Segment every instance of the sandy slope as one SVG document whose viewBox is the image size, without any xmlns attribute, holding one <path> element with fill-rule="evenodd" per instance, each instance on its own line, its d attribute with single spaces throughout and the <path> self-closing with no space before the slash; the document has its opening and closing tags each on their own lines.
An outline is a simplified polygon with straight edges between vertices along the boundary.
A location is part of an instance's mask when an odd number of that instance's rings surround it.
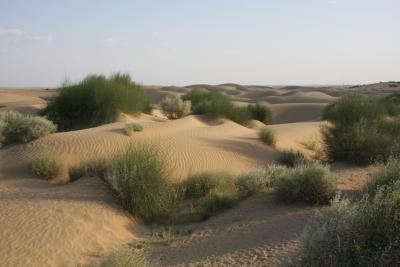
<svg viewBox="0 0 400 267">
<path fill-rule="evenodd" d="M 48 154 L 60 157 L 68 164 L 74 165 L 97 158 L 108 157 L 131 142 L 148 142 L 157 145 L 163 158 L 171 170 L 172 178 L 179 179 L 190 173 L 206 170 L 225 170 L 235 173 L 244 172 L 274 161 L 279 154 L 278 150 L 267 147 L 258 140 L 256 129 L 249 129 L 227 120 L 211 120 L 198 116 L 190 116 L 174 121 L 165 120 L 160 112 L 154 111 L 154 116 L 144 115 L 138 117 L 122 116 L 118 122 L 84 130 L 53 134 L 25 145 L 11 145 L 0 150 L 0 257 L 0 266 L 73 266 L 89 262 L 124 244 L 138 242 L 147 236 L 147 228 L 137 223 L 121 210 L 114 195 L 99 178 L 87 177 L 66 185 L 56 185 L 34 178 L 28 170 L 28 161 L 39 155 Z M 300 206 L 277 205 L 268 194 L 248 199 L 232 210 L 203 223 L 192 225 L 197 233 L 190 239 L 171 247 L 151 247 L 152 258 L 160 260 L 162 264 L 178 265 L 187 263 L 210 265 L 273 265 L 279 263 L 286 253 L 296 246 L 296 240 L 313 209 Z M 302 148 L 299 142 L 318 138 L 321 110 L 326 103 L 316 102 L 309 103 L 279 104 L 272 105 L 279 124 L 272 125 L 278 139 L 277 148 Z M 32 111 L 37 104 L 45 104 L 44 100 L 54 94 L 45 90 L 19 91 L 1 89 L 0 96 L 0 111 L 11 108 Z M 285 94 L 290 88 L 282 92 L 275 88 L 251 86 L 246 87 L 233 84 L 226 84 L 221 87 L 237 100 L 253 102 L 249 97 L 262 96 L 264 89 L 265 97 Z M 144 131 L 127 138 L 122 132 L 125 122 L 132 120 L 144 124 Z M 189 89 L 180 87 L 152 87 L 154 99 L 166 94 L 177 94 Z M 354 186 L 351 181 L 345 180 L 342 187 L 350 191 Z M 320 93 L 311 95 L 321 97 Z"/>
</svg>

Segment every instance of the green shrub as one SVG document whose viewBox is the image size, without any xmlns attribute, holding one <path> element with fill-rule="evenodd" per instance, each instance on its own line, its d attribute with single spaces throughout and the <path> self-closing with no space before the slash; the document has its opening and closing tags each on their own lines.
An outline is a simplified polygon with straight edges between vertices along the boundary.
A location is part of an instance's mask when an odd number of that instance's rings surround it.
<svg viewBox="0 0 400 267">
<path fill-rule="evenodd" d="M 194 88 L 192 91 L 182 96 L 182 99 L 186 101 L 188 100 L 191 101 L 192 106 L 192 110 L 194 114 L 203 114 L 213 116 L 222 116 L 232 120 L 240 124 L 246 125 L 251 119 L 251 115 L 247 108 L 241 107 L 235 107 L 229 98 L 229 97 L 223 94 L 217 90 L 212 90 L 208 92 L 202 92 Z"/>
<path fill-rule="evenodd" d="M 288 167 L 294 167 L 299 165 L 303 165 L 309 162 L 309 161 L 306 157 L 301 151 L 288 150 L 284 150 L 282 151 L 278 161 L 282 164 Z"/>
<path fill-rule="evenodd" d="M 159 158 L 157 149 L 151 146 L 140 144 L 131 144 L 128 148 L 113 158 L 110 164 L 106 179 L 118 193 L 123 206 L 129 211 L 145 220 L 152 220 L 161 217 L 167 213 L 174 199 L 174 194 L 171 186 L 167 179 L 167 173 L 164 164 Z"/>
<path fill-rule="evenodd" d="M 183 117 L 187 115 L 191 112 L 191 104 L 190 100 L 186 100 L 184 101 L 178 96 L 173 97 L 166 96 L 161 102 L 160 106 L 166 116 L 170 119 L 177 119 Z"/>
<path fill-rule="evenodd" d="M 6 126 L 3 120 L 1 118 L 0 121 L 0 148 L 2 147 L 4 142 L 5 142 L 5 137 L 3 133 L 5 126 Z"/>
<path fill-rule="evenodd" d="M 260 140 L 264 143 L 270 146 L 274 146 L 276 144 L 276 140 L 274 131 L 271 128 L 267 127 L 263 127 L 265 128 L 261 128 L 258 133 Z"/>
<path fill-rule="evenodd" d="M 326 212 L 324 217 L 321 215 L 314 219 L 306 228 L 301 241 L 300 251 L 293 259 L 290 266 L 398 266 L 400 261 L 400 189 L 400 182 L 398 181 L 389 188 L 378 190 L 375 196 L 370 198 L 366 197 L 359 202 L 351 203 L 348 200 L 338 201 Z"/>
<path fill-rule="evenodd" d="M 395 182 L 400 181 L 400 163 L 398 160 L 392 159 L 391 160 L 377 171 L 373 176 L 371 181 L 364 186 L 363 191 L 367 194 L 372 197 L 378 192 L 378 190 L 384 186 L 392 187 Z"/>
<path fill-rule="evenodd" d="M 2 143 L 7 144 L 17 142 L 21 142 L 26 143 L 44 136 L 49 134 L 55 132 L 57 128 L 53 123 L 42 117 L 22 114 L 18 112 L 14 111 L 6 111 L 1 117 L 1 134 L 3 139 Z"/>
<path fill-rule="evenodd" d="M 206 219 L 220 211 L 230 208 L 238 202 L 240 198 L 238 189 L 235 184 L 235 180 L 229 173 L 219 172 L 205 172 L 190 176 L 186 180 L 186 198 L 193 199 L 198 199 L 194 203 L 202 219 Z"/>
<path fill-rule="evenodd" d="M 68 171 L 69 171 L 70 182 L 72 182 L 84 176 L 98 177 L 104 180 L 106 180 L 107 171 L 108 171 L 110 164 L 110 160 L 108 159 L 95 159 L 97 160 L 92 160 L 81 165 L 77 166 L 70 167 Z"/>
<path fill-rule="evenodd" d="M 76 129 L 96 126 L 105 123 L 113 121 L 120 112 L 132 113 L 143 112 L 149 109 L 149 101 L 141 86 L 134 83 L 128 74 L 115 74 L 108 78 L 102 75 L 90 75 L 77 84 L 64 85 L 60 89 L 60 93 L 56 96 L 42 113 L 46 115 L 50 119 L 58 124 L 60 128 L 64 130 L 71 129 Z"/>
<path fill-rule="evenodd" d="M 133 122 L 130 122 L 125 124 L 125 128 L 124 130 L 126 135 L 131 136 L 134 132 L 141 131 L 143 130 L 143 126 L 141 124 Z"/>
<path fill-rule="evenodd" d="M 64 165 L 62 161 L 55 157 L 45 156 L 41 157 L 39 157 L 34 159 L 31 163 L 31 169 L 34 174 L 38 177 L 46 180 L 53 179 L 57 177 L 61 174 L 62 174 L 65 169 Z"/>
<path fill-rule="evenodd" d="M 265 169 L 254 171 L 248 173 L 242 174 L 238 176 L 236 181 L 236 185 L 242 195 L 247 196 L 251 195 L 258 192 L 262 192 L 273 188 L 277 176 L 278 176 L 286 169 L 280 166 L 272 165 L 268 165 Z"/>
<path fill-rule="evenodd" d="M 272 115 L 272 111 L 267 106 L 263 105 L 256 103 L 258 104 L 251 104 L 247 106 L 247 108 L 253 119 L 256 120 L 260 121 L 266 124 L 268 124 L 272 123 L 273 116 Z"/>
<path fill-rule="evenodd" d="M 332 160 L 346 160 L 354 163 L 365 164 L 380 161 L 387 161 L 392 155 L 396 156 L 400 154 L 400 117 L 389 117 L 388 111 L 386 107 L 380 99 L 370 97 L 366 97 L 355 93 L 351 93 L 344 96 L 326 109 L 324 117 L 330 121 L 331 125 L 327 126 L 322 129 L 322 133 L 328 157 Z"/>
<path fill-rule="evenodd" d="M 303 165 L 288 169 L 280 174 L 275 181 L 275 191 L 278 199 L 287 202 L 303 202 L 309 204 L 318 204 L 316 205 L 328 204 L 335 195 L 337 190 L 337 184 L 336 179 L 331 173 L 330 175 L 329 167 L 316 163 L 315 164 Z"/>
<path fill-rule="evenodd" d="M 122 249 L 116 251 L 111 254 L 105 259 L 100 263 L 99 267 L 141 267 L 150 266 L 146 261 L 141 253 L 134 251 L 130 249 Z"/>
</svg>

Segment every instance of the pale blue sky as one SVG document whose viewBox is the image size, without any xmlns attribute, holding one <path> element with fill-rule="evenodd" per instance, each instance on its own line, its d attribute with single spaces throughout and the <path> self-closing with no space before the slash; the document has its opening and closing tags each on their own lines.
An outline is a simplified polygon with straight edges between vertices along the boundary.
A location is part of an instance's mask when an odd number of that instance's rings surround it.
<svg viewBox="0 0 400 267">
<path fill-rule="evenodd" d="M 78 1 L 40 1 L 0 0 L 0 86 L 57 86 L 66 78 L 75 81 L 90 73 L 109 73 L 117 71 L 129 72 L 135 80 L 144 84 L 181 85 L 197 83 L 212 83 L 234 82 L 245 84 L 343 84 L 366 83 L 393 80 L 400 80 L 400 0 L 206 0 Z"/>
</svg>

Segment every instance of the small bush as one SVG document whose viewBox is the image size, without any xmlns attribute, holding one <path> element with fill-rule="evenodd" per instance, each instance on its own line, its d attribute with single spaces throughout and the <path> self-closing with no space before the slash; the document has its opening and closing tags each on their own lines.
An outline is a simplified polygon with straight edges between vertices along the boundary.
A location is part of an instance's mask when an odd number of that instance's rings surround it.
<svg viewBox="0 0 400 267">
<path fill-rule="evenodd" d="M 247 196 L 251 195 L 258 192 L 262 192 L 271 189 L 274 185 L 277 176 L 286 169 L 279 166 L 273 165 L 268 165 L 265 169 L 254 171 L 248 173 L 242 174 L 238 176 L 236 181 L 236 185 L 242 195 Z"/>
<path fill-rule="evenodd" d="M 256 103 L 258 104 L 251 104 L 247 106 L 247 108 L 253 119 L 256 120 L 260 121 L 266 124 L 268 124 L 272 123 L 273 116 L 272 115 L 272 111 L 267 106 L 263 105 Z"/>
<path fill-rule="evenodd" d="M 39 157 L 35 159 L 31 162 L 31 167 L 32 171 L 37 177 L 48 180 L 53 179 L 59 176 L 63 172 L 65 168 L 63 162 L 58 159 L 54 157 L 45 156 L 43 157 Z"/>
<path fill-rule="evenodd" d="M 201 218 L 206 219 L 220 211 L 230 208 L 238 202 L 240 198 L 234 179 L 230 174 L 222 172 L 205 172 L 188 177 L 186 184 L 186 198 L 197 199 L 195 205 Z"/>
<path fill-rule="evenodd" d="M 145 220 L 152 220 L 161 217 L 166 214 L 174 200 L 174 195 L 170 184 L 167 179 L 167 173 L 163 162 L 159 159 L 158 152 L 153 146 L 138 144 L 133 144 L 112 159 L 106 179 L 118 193 L 120 197 L 123 206 L 129 211 Z"/>
<path fill-rule="evenodd" d="M 183 117 L 187 115 L 191 112 L 191 104 L 190 100 L 186 100 L 184 101 L 178 96 L 173 97 L 166 96 L 161 102 L 160 106 L 166 116 L 170 119 L 177 119 Z"/>
<path fill-rule="evenodd" d="M 143 112 L 149 110 L 149 101 L 142 87 L 133 82 L 128 74 L 121 74 L 117 73 L 108 78 L 102 75 L 90 75 L 77 84 L 67 84 L 60 88 L 60 93 L 52 100 L 48 106 L 42 113 L 57 124 L 63 130 L 77 129 L 96 126 L 113 121 L 119 112 L 132 113 Z"/>
<path fill-rule="evenodd" d="M 5 142 L 5 137 L 3 133 L 5 126 L 6 126 L 3 120 L 0 119 L 0 148 L 2 147 L 4 142 Z"/>
<path fill-rule="evenodd" d="M 229 97 L 223 94 L 217 90 L 212 90 L 208 92 L 202 92 L 198 90 L 194 89 L 192 91 L 182 96 L 182 99 L 191 101 L 192 106 L 192 110 L 194 114 L 203 114 L 213 116 L 222 116 L 232 120 L 240 124 L 245 125 L 251 120 L 251 115 L 247 108 L 243 107 L 235 107 L 229 98 Z"/>
<path fill-rule="evenodd" d="M 111 254 L 105 259 L 101 262 L 99 266 L 102 267 L 141 267 L 150 266 L 146 261 L 141 253 L 128 249 L 123 249 L 116 251 Z"/>
<path fill-rule="evenodd" d="M 337 201 L 334 204 L 326 213 L 315 218 L 306 228 L 301 241 L 300 251 L 293 259 L 290 266 L 398 266 L 400 262 L 400 208 L 400 182 L 396 181 L 391 187 L 379 189 L 374 197 L 365 197 L 359 202 L 351 203 L 347 200 Z"/>
<path fill-rule="evenodd" d="M 127 123 L 125 124 L 125 128 L 124 130 L 126 135 L 130 136 L 135 132 L 141 131 L 143 130 L 143 126 L 141 124 L 133 122 L 129 122 L 131 123 Z"/>
<path fill-rule="evenodd" d="M 258 133 L 260 140 L 264 143 L 270 146 L 274 146 L 276 144 L 276 140 L 275 135 L 273 130 L 267 127 L 263 127 L 265 128 L 261 128 Z"/>
<path fill-rule="evenodd" d="M 399 160 L 391 159 L 387 164 L 382 167 L 373 175 L 373 179 L 367 184 L 365 186 L 363 191 L 367 194 L 372 197 L 374 197 L 377 192 L 384 186 L 392 187 L 395 182 L 400 181 L 400 164 Z"/>
<path fill-rule="evenodd" d="M 278 161 L 282 164 L 288 167 L 294 167 L 299 165 L 303 165 L 309 162 L 309 161 L 306 157 L 301 151 L 287 150 L 283 150 L 281 153 L 281 154 Z"/>
<path fill-rule="evenodd" d="M 291 169 L 288 169 L 280 174 L 275 182 L 275 191 L 278 199 L 287 202 L 303 202 L 309 204 L 318 204 L 316 205 L 328 204 L 331 199 L 335 196 L 337 189 L 337 183 L 335 177 L 331 175 L 327 166 L 315 163 L 314 164 L 298 166 Z"/>
<path fill-rule="evenodd" d="M 21 142 L 26 143 L 44 136 L 54 132 L 58 129 L 53 123 L 42 117 L 29 115 L 25 115 L 15 111 L 8 111 L 1 116 L 1 126 L 2 130 L 1 133 L 3 140 L 3 144 L 10 144 L 16 142 Z"/>
<path fill-rule="evenodd" d="M 335 103 L 327 107 L 324 117 L 330 121 L 331 125 L 327 126 L 322 129 L 322 134 L 327 154 L 330 160 L 346 160 L 354 163 L 365 164 L 382 161 L 386 161 L 392 156 L 400 155 L 400 117 L 390 117 L 388 106 L 385 102 L 377 98 L 367 97 L 355 93 L 351 93 L 344 96 Z"/>
<path fill-rule="evenodd" d="M 68 169 L 69 172 L 70 182 L 72 182 L 84 176 L 87 176 L 98 177 L 106 181 L 106 177 L 108 169 L 110 165 L 110 160 L 108 159 L 95 159 L 97 160 L 92 160 L 79 166 L 75 166 Z"/>
</svg>

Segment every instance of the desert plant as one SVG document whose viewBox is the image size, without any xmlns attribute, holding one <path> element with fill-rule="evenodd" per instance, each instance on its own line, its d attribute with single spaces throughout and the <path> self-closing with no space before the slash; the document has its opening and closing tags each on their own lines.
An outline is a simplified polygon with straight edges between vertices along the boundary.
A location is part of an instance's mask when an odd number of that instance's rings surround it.
<svg viewBox="0 0 400 267">
<path fill-rule="evenodd" d="M 328 157 L 332 160 L 345 160 L 356 163 L 366 164 L 378 161 L 385 161 L 393 155 L 400 155 L 400 119 L 397 117 L 389 117 L 388 111 L 386 107 L 380 99 L 370 97 L 366 97 L 355 93 L 351 93 L 344 96 L 335 103 L 330 106 L 325 112 L 325 118 L 329 120 L 331 125 L 327 126 L 322 129 L 323 138 Z"/>
<path fill-rule="evenodd" d="M 35 158 L 31 163 L 31 169 L 34 174 L 38 177 L 46 180 L 53 179 L 57 177 L 62 174 L 65 169 L 65 167 L 62 161 L 56 157 L 52 156 L 43 156 L 41 157 Z"/>
<path fill-rule="evenodd" d="M 277 178 L 275 182 L 275 192 L 278 199 L 287 202 L 303 202 L 309 204 L 318 204 L 316 205 L 328 204 L 330 200 L 334 198 L 337 190 L 337 182 L 335 177 L 330 172 L 328 166 L 325 166 L 318 163 L 296 166 L 281 173 Z"/>
<path fill-rule="evenodd" d="M 191 104 L 190 100 L 186 100 L 184 101 L 178 96 L 172 97 L 166 96 L 161 102 L 160 104 L 161 108 L 166 116 L 170 119 L 177 119 L 185 116 L 189 114 L 191 110 Z"/>
<path fill-rule="evenodd" d="M 246 125 L 251 119 L 251 115 L 247 108 L 243 107 L 238 107 L 234 106 L 229 97 L 223 94 L 217 90 L 212 90 L 208 92 L 204 92 L 194 89 L 181 97 L 184 100 L 190 100 L 192 105 L 192 110 L 194 114 L 203 114 L 213 116 L 222 116 L 232 120 L 240 124 Z"/>
<path fill-rule="evenodd" d="M 276 144 L 276 140 L 274 131 L 270 128 L 268 127 L 264 127 L 260 129 L 258 133 L 260 140 L 264 143 L 270 146 L 274 146 Z"/>
<path fill-rule="evenodd" d="M 126 123 L 125 126 L 124 131 L 126 135 L 130 136 L 135 132 L 141 131 L 143 130 L 143 126 L 141 124 L 133 122 L 128 122 L 130 123 Z"/>
<path fill-rule="evenodd" d="M 3 120 L 0 119 L 0 148 L 2 147 L 5 140 L 5 137 L 3 133 L 5 126 L 6 126 Z"/>
<path fill-rule="evenodd" d="M 257 103 L 255 104 L 249 104 L 247 107 L 247 108 L 253 119 L 260 121 L 266 124 L 270 124 L 271 123 L 273 118 L 271 108 L 270 110 L 267 106 Z"/>
<path fill-rule="evenodd" d="M 291 149 L 292 150 L 285 150 L 281 151 L 281 154 L 278 160 L 280 163 L 288 167 L 294 167 L 299 165 L 303 165 L 309 162 L 309 161 L 304 154 L 300 151 L 296 151 Z"/>
<path fill-rule="evenodd" d="M 90 75 L 77 84 L 65 84 L 59 89 L 60 93 L 52 100 L 48 106 L 42 113 L 58 124 L 62 130 L 76 129 L 96 126 L 105 123 L 110 122 L 115 119 L 119 112 L 134 113 L 143 112 L 149 109 L 149 101 L 142 87 L 133 82 L 128 74 L 119 74 L 117 73 L 108 78 L 102 75 Z"/>
<path fill-rule="evenodd" d="M 371 181 L 370 181 L 364 186 L 363 191 L 367 194 L 372 197 L 381 189 L 385 186 L 388 187 L 392 187 L 395 182 L 400 181 L 400 161 L 392 158 L 376 172 L 373 176 Z"/>
<path fill-rule="evenodd" d="M 315 218 L 306 228 L 301 240 L 301 246 L 298 254 L 294 256 L 292 262 L 288 265 L 295 266 L 398 266 L 400 259 L 400 208 L 400 182 L 398 181 L 388 188 L 382 188 L 372 197 L 364 197 L 359 202 L 352 203 L 347 200 L 336 200 L 332 207 L 322 215 Z"/>
<path fill-rule="evenodd" d="M 163 163 L 160 159 L 157 149 L 153 145 L 139 144 L 131 144 L 129 147 L 122 151 L 112 159 L 107 175 L 106 179 L 112 186 L 118 194 L 124 207 L 129 211 L 145 220 L 152 220 L 161 217 L 167 213 L 174 199 L 171 183 L 169 183 L 166 169 Z"/>
<path fill-rule="evenodd" d="M 7 111 L 2 115 L 0 120 L 2 129 L 1 134 L 3 137 L 3 144 L 10 144 L 16 142 L 21 142 L 26 143 L 49 134 L 55 132 L 57 128 L 53 123 L 46 119 L 42 117 L 22 114 L 18 112 L 14 111 Z"/>
</svg>

